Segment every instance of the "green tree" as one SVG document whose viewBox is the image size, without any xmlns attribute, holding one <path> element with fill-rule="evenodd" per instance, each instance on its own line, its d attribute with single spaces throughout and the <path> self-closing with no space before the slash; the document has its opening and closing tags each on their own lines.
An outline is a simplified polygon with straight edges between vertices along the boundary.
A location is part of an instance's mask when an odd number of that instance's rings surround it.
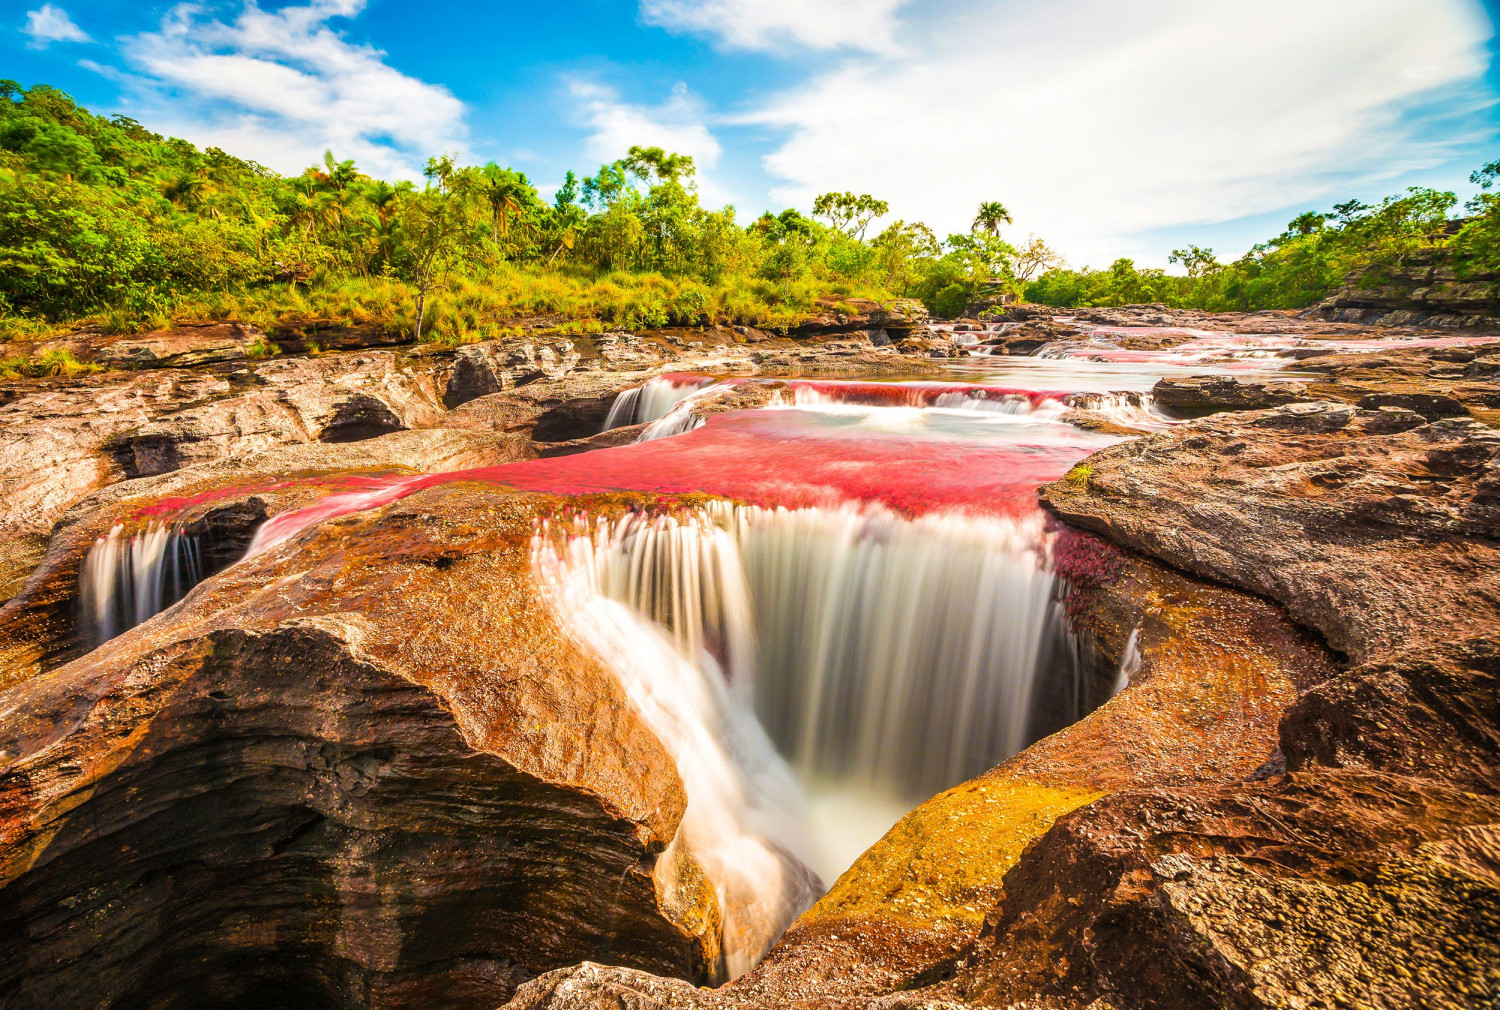
<svg viewBox="0 0 1500 1010">
<path fill-rule="evenodd" d="M 401 204 L 404 271 L 415 289 L 414 340 L 421 341 L 429 295 L 442 285 L 451 269 L 471 242 L 472 217 L 468 197 L 471 184 L 466 174 L 456 167 L 450 155 L 430 159 L 423 173 L 429 182 L 424 189 L 407 192 Z"/>
<path fill-rule="evenodd" d="M 857 241 L 862 241 L 870 224 L 876 219 L 889 213 L 889 204 L 868 194 L 855 194 L 847 191 L 826 193 L 815 198 L 812 210 L 814 216 L 826 219 L 831 227 Z"/>
<path fill-rule="evenodd" d="M 982 232 L 998 236 L 1001 225 L 1013 223 L 1011 215 L 1003 203 L 996 201 L 987 201 L 980 204 L 975 217 L 971 225 L 971 232 Z"/>
</svg>

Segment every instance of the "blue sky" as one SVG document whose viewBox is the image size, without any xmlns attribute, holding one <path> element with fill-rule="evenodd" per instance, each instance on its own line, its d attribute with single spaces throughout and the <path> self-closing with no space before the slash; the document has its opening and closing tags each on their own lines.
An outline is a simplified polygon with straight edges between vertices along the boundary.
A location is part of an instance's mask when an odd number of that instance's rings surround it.
<svg viewBox="0 0 1500 1010">
<path fill-rule="evenodd" d="M 1232 256 L 1299 213 L 1353 196 L 1372 199 L 1415 183 L 1469 191 L 1465 177 L 1480 163 L 1500 157 L 1500 68 L 1495 60 L 1495 10 L 1474 0 L 841 0 L 576 0 L 563 4 L 414 4 L 409 0 L 309 0 L 152 5 L 57 0 L 20 5 L 0 39 L 8 78 L 58 85 L 98 112 L 130 114 L 152 128 L 295 172 L 329 147 L 377 175 L 414 175 L 428 154 L 446 150 L 517 166 L 546 188 L 569 168 L 589 172 L 633 143 L 653 143 L 695 155 L 706 200 L 736 205 L 744 219 L 768 207 L 809 206 L 813 194 L 830 189 L 866 190 L 891 202 L 893 217 L 927 221 L 940 234 L 964 228 L 979 200 L 1001 199 L 1013 212 L 1012 238 L 1040 233 L 1076 264 L 1105 265 L 1118 254 L 1161 265 L 1172 247 L 1194 240 Z"/>
</svg>

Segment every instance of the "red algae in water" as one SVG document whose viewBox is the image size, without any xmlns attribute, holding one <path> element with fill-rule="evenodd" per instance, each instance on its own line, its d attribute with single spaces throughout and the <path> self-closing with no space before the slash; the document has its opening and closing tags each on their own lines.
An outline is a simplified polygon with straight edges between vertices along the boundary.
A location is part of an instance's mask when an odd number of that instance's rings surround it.
<svg viewBox="0 0 1500 1010">
<path fill-rule="evenodd" d="M 1019 516 L 1036 510 L 1036 486 L 1062 476 L 1078 460 L 1099 446 L 1098 440 L 1079 430 L 1077 443 L 1028 444 L 1010 440 L 842 431 L 828 428 L 802 411 L 747 411 L 713 415 L 702 427 L 678 436 L 578 454 L 445 473 L 366 479 L 359 486 L 331 495 L 310 506 L 272 518 L 258 532 L 251 554 L 275 545 L 312 524 L 344 514 L 389 504 L 423 489 L 454 482 L 475 481 L 567 496 L 616 491 L 640 491 L 667 494 L 703 492 L 767 507 L 833 506 L 849 501 L 878 503 L 908 516 L 949 509 L 977 514 Z"/>
</svg>

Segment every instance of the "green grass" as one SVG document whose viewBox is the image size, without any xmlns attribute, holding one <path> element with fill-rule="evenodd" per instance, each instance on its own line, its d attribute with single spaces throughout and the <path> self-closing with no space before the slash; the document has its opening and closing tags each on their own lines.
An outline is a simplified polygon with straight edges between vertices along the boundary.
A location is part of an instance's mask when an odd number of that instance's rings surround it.
<svg viewBox="0 0 1500 1010">
<path fill-rule="evenodd" d="M 1086 488 L 1093 472 L 1093 466 L 1086 464 L 1077 464 L 1064 475 L 1063 480 L 1080 488 Z"/>
<path fill-rule="evenodd" d="M 807 319 L 818 299 L 835 299 L 840 309 L 850 310 L 849 298 L 889 299 L 888 293 L 874 288 L 807 278 L 783 284 L 752 277 L 736 277 L 710 284 L 694 279 L 624 271 L 599 274 L 583 268 L 506 267 L 481 278 L 455 278 L 429 296 L 423 338 L 439 344 L 457 345 L 518 334 L 518 322 L 544 319 L 561 332 L 582 334 L 672 326 L 741 325 L 783 331 Z M 412 329 L 416 293 L 409 285 L 388 277 L 343 277 L 180 296 L 140 312 L 118 309 L 70 322 L 63 330 L 89 325 L 108 333 L 134 333 L 178 323 L 233 320 L 268 330 L 312 320 L 406 332 Z"/>
<path fill-rule="evenodd" d="M 22 377 L 75 376 L 102 370 L 100 366 L 80 362 L 67 350 L 50 350 L 33 357 L 19 355 L 0 359 L 0 379 L 18 378 Z"/>
</svg>

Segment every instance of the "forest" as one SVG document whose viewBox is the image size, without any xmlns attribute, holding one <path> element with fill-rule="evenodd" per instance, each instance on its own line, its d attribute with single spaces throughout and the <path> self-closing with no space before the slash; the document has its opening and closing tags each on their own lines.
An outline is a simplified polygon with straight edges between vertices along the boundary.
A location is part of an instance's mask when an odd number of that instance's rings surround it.
<svg viewBox="0 0 1500 1010">
<path fill-rule="evenodd" d="M 767 211 L 744 224 L 734 208 L 702 205 L 691 157 L 641 146 L 589 176 L 569 172 L 548 199 L 525 174 L 496 164 L 462 165 L 446 154 L 428 160 L 422 182 L 375 180 L 332 152 L 293 178 L 224 152 L 161 136 L 129 118 L 96 116 L 53 87 L 0 83 L 0 339 L 36 337 L 85 322 L 109 332 L 131 332 L 185 320 L 232 318 L 262 324 L 293 314 L 400 328 L 419 338 L 458 344 L 503 335 L 520 318 L 553 317 L 563 332 L 672 325 L 743 324 L 772 328 L 793 325 L 820 299 L 913 297 L 944 318 L 962 314 L 979 293 L 1003 292 L 1050 305 L 1092 306 L 1150 302 L 1209 310 L 1300 309 L 1329 294 L 1352 277 L 1373 278 L 1423 246 L 1450 246 L 1463 273 L 1496 270 L 1500 161 L 1473 174 L 1481 190 L 1462 210 L 1454 193 L 1414 188 L 1372 206 L 1353 201 L 1299 215 L 1284 232 L 1226 264 L 1198 245 L 1171 253 L 1180 274 L 1120 260 L 1101 270 L 1069 268 L 1042 238 L 1006 239 L 1012 216 L 998 200 L 980 203 L 970 231 L 940 238 L 927 225 L 894 217 L 887 203 L 869 194 L 827 192 L 808 210 Z"/>
</svg>

